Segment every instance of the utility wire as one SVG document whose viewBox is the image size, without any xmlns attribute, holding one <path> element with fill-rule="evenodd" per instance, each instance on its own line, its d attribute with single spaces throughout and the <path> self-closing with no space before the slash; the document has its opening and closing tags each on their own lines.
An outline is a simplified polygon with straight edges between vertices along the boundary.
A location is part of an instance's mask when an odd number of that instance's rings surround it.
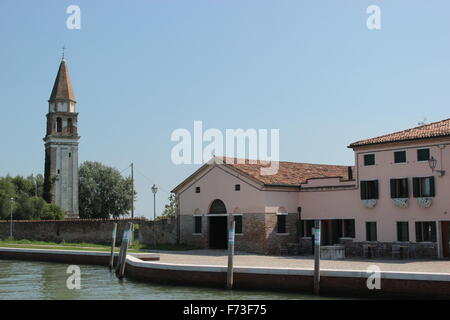
<svg viewBox="0 0 450 320">
<path fill-rule="evenodd" d="M 144 177 L 152 184 L 156 184 L 160 189 L 168 194 L 171 194 L 171 192 L 162 187 L 154 182 L 152 179 L 147 176 L 134 166 L 135 171 Z"/>
<path fill-rule="evenodd" d="M 125 171 L 131 167 L 131 164 L 129 165 L 124 169 L 121 171 L 120 170 L 120 174 L 121 174 Z"/>
</svg>

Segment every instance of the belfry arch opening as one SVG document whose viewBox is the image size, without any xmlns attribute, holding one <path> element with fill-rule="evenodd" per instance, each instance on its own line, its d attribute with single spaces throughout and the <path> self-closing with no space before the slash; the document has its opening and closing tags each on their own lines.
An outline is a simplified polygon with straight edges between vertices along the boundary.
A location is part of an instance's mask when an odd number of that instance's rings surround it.
<svg viewBox="0 0 450 320">
<path fill-rule="evenodd" d="M 219 199 L 215 199 L 211 204 L 209 210 L 209 218 L 208 216 L 209 224 L 209 247 L 213 249 L 227 249 L 227 210 L 225 205 L 223 201 Z"/>
</svg>

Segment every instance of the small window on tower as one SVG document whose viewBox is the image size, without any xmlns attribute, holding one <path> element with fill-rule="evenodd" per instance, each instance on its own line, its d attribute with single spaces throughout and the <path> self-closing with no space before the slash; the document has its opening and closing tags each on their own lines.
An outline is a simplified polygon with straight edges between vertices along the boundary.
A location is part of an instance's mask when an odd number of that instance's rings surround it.
<svg viewBox="0 0 450 320">
<path fill-rule="evenodd" d="M 72 120 L 70 117 L 67 121 L 67 129 L 68 133 L 72 134 L 73 133 L 72 124 Z"/>
<path fill-rule="evenodd" d="M 62 119 L 58 117 L 56 120 L 56 131 L 58 132 L 62 132 Z"/>
<path fill-rule="evenodd" d="M 69 159 L 71 157 L 71 153 L 69 153 Z"/>
</svg>

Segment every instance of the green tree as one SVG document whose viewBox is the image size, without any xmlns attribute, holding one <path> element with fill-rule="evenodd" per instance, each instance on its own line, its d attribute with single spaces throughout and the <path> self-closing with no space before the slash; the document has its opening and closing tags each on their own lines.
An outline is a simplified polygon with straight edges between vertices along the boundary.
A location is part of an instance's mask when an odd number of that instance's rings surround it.
<svg viewBox="0 0 450 320">
<path fill-rule="evenodd" d="M 175 217 L 176 213 L 177 206 L 176 205 L 176 201 L 175 194 L 171 193 L 168 198 L 169 202 L 169 204 L 166 204 L 163 212 L 162 213 L 160 218 L 164 219 L 167 218 Z"/>
<path fill-rule="evenodd" d="M 85 161 L 79 168 L 79 212 L 80 218 L 102 218 L 119 217 L 123 215 L 127 215 L 131 207 L 131 178 L 122 177 L 119 171 L 114 168 L 106 166 L 98 162 Z M 134 196 L 137 196 L 135 191 Z"/>
<path fill-rule="evenodd" d="M 13 219 L 18 220 L 31 220 L 42 219 L 45 212 L 45 208 L 47 204 L 42 197 L 43 191 L 43 176 L 39 174 L 35 176 L 31 175 L 27 177 L 18 176 L 14 177 L 8 176 L 4 177 L 0 177 L 0 219 L 10 219 L 11 202 L 11 198 L 13 198 Z M 54 215 L 55 219 L 63 218 L 65 214 L 61 215 Z"/>
<path fill-rule="evenodd" d="M 42 220 L 60 220 L 64 218 L 64 212 L 59 206 L 47 203 L 45 203 L 41 217 Z"/>
<path fill-rule="evenodd" d="M 44 210 L 44 207 L 47 203 L 42 198 L 36 197 L 29 197 L 23 193 L 18 195 L 14 202 L 15 206 L 13 213 L 13 219 L 20 220 L 40 220 Z"/>
</svg>

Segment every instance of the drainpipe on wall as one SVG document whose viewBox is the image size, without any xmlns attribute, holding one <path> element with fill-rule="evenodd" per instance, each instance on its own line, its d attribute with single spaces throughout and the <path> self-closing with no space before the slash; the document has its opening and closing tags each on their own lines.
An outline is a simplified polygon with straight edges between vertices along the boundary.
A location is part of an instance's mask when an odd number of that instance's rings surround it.
<svg viewBox="0 0 450 320">
<path fill-rule="evenodd" d="M 438 172 L 439 176 L 441 177 L 445 175 L 445 171 L 443 167 L 443 149 L 447 146 L 444 144 L 439 144 L 438 147 L 440 151 L 440 170 Z"/>
</svg>

